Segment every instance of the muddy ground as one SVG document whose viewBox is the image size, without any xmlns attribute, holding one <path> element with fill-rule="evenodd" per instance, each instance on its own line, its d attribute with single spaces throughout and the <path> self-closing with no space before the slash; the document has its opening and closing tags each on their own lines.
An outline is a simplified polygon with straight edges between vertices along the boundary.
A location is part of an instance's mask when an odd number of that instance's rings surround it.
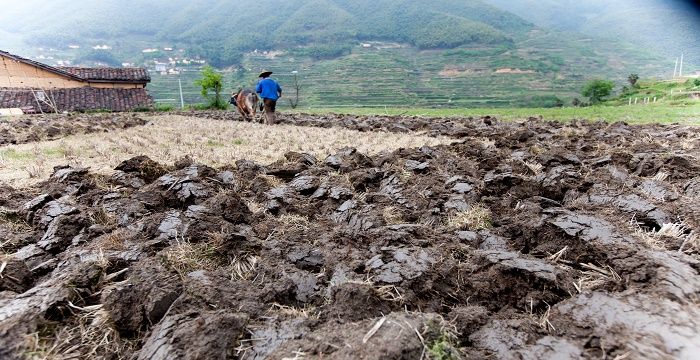
<svg viewBox="0 0 700 360">
<path fill-rule="evenodd" d="M 75 114 L 53 114 L 24 116 L 16 118 L 0 118 L 0 145 L 28 143 L 45 140 L 56 140 L 69 135 L 102 132 L 128 128 L 136 126 L 144 125 L 148 122 L 137 114 Z"/>
<path fill-rule="evenodd" d="M 273 165 L 234 160 L 229 168 L 214 169 L 183 159 L 170 169 L 141 156 L 124 161 L 109 178 L 83 169 L 59 167 L 48 181 L 28 190 L 1 189 L 0 237 L 5 255 L 0 272 L 0 358 L 72 356 L 78 358 L 143 359 L 466 359 L 693 358 L 700 350 L 700 277 L 700 246 L 697 235 L 700 225 L 700 129 L 682 126 L 635 126 L 597 122 L 549 123 L 533 120 L 505 124 L 493 119 L 435 119 L 285 115 L 282 122 L 313 126 L 342 126 L 368 131 L 416 131 L 454 136 L 454 145 L 399 150 L 370 157 L 348 148 L 322 159 L 292 152 Z M 227 118 L 225 113 L 198 113 L 205 118 Z"/>
</svg>

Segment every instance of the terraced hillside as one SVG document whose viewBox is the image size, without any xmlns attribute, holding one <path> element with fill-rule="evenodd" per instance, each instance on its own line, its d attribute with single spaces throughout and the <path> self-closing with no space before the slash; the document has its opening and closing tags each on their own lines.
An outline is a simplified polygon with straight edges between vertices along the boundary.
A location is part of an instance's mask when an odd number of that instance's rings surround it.
<svg viewBox="0 0 700 360">
<path fill-rule="evenodd" d="M 663 73 L 666 63 L 648 54 L 637 52 L 611 41 L 599 43 L 590 38 L 549 32 L 542 30 L 534 30 L 521 36 L 514 46 L 466 46 L 453 49 L 423 50 L 401 44 L 381 42 L 367 42 L 371 47 L 353 46 L 349 54 L 337 58 L 320 60 L 301 55 L 295 50 L 274 53 L 274 56 L 250 53 L 245 56 L 241 67 L 226 73 L 227 92 L 242 86 L 253 87 L 259 69 L 274 70 L 288 96 L 292 96 L 293 71 L 297 71 L 301 90 L 301 107 L 379 106 L 448 107 L 495 107 L 516 106 L 539 107 L 555 106 L 559 101 L 568 103 L 578 95 L 584 82 L 591 77 L 612 78 L 622 83 L 630 72 L 639 72 L 643 77 Z M 150 90 L 158 101 L 179 103 L 178 76 L 162 76 L 154 74 Z M 203 102 L 193 82 L 200 75 L 189 72 L 179 76 L 183 81 L 186 102 Z"/>
</svg>

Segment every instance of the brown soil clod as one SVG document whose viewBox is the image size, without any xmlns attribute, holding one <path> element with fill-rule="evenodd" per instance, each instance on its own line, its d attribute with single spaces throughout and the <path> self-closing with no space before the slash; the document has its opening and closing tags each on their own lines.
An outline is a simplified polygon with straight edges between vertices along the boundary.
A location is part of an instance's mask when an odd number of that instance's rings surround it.
<svg viewBox="0 0 700 360">
<path fill-rule="evenodd" d="M 135 114 L 122 114 L 118 115 L 110 114 L 98 115 L 76 114 L 48 114 L 23 117 L 18 120 L 0 120 L 0 145 L 29 143 L 44 140 L 52 140 L 59 139 L 72 134 L 85 133 L 104 132 L 144 125 L 148 122 Z"/>
</svg>

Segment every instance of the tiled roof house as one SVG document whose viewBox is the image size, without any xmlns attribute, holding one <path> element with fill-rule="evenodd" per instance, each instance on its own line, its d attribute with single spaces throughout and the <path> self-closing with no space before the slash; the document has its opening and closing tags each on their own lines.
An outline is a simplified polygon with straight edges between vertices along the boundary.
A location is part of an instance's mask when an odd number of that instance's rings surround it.
<svg viewBox="0 0 700 360">
<path fill-rule="evenodd" d="M 146 85 L 151 81 L 148 72 L 142 68 L 94 68 L 72 67 L 54 67 L 15 55 L 0 50 L 0 108 L 20 108 L 28 112 L 49 112 L 54 110 L 63 111 L 107 110 L 116 111 L 129 111 L 137 108 L 152 107 L 153 102 L 146 90 Z"/>
</svg>

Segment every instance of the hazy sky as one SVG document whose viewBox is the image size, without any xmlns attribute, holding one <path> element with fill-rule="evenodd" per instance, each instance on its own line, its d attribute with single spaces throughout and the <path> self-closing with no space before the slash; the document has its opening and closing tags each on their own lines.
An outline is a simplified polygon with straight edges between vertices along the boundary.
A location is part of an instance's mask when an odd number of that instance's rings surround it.
<svg viewBox="0 0 700 360">
<path fill-rule="evenodd" d="M 550 8 L 559 8 L 573 12 L 577 9 L 607 9 L 616 10 L 641 6 L 654 5 L 671 8 L 683 7 L 689 15 L 696 16 L 700 23 L 700 1 L 687 0 L 559 0 L 481 0 L 482 2 L 499 5 L 502 9 L 513 10 L 517 13 L 526 6 L 532 18 L 537 18 L 537 8 L 528 6 L 534 2 L 545 5 Z M 70 4 L 70 6 L 78 6 L 82 9 L 88 9 L 98 3 L 94 0 L 0 0 L 0 19 L 11 17 L 16 21 L 18 15 L 25 21 L 32 23 L 53 22 L 52 18 L 37 18 L 32 15 L 37 8 L 50 4 L 55 5 L 62 3 Z M 134 0 L 123 0 L 117 3 L 125 8 L 133 7 Z M 153 5 L 160 4 L 168 4 L 174 2 L 170 0 L 152 0 L 148 3 Z M 376 0 L 376 6 L 381 6 L 381 0 Z M 596 15 L 594 10 L 586 16 Z M 520 11 L 521 16 L 526 15 Z M 279 0 L 266 0 L 270 1 L 281 1 Z M 1 22 L 0 28 L 4 28 Z M 665 14 L 658 14 L 659 17 Z M 672 19 L 665 19 L 672 22 Z M 5 28 L 5 30 L 13 30 Z"/>
</svg>

